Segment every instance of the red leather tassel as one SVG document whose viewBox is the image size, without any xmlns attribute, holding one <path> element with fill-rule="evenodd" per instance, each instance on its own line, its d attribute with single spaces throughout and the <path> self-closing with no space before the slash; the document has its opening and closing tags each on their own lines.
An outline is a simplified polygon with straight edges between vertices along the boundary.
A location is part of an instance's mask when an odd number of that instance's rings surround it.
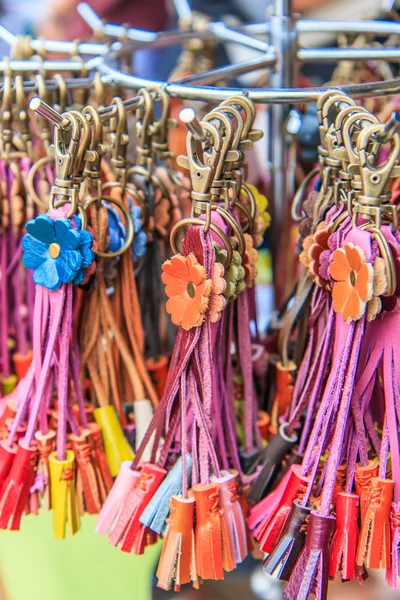
<svg viewBox="0 0 400 600">
<path fill-rule="evenodd" d="M 158 534 L 142 524 L 141 525 L 135 537 L 134 543 L 132 548 L 135 555 L 143 555 L 146 547 L 153 545 L 157 542 L 160 537 Z"/>
<path fill-rule="evenodd" d="M 308 481 L 306 477 L 301 476 L 301 469 L 300 465 L 293 465 L 290 470 L 290 474 L 280 499 L 279 504 L 274 512 L 264 524 L 263 534 L 258 541 L 262 552 L 270 553 L 280 533 L 284 528 L 288 518 L 292 509 L 293 502 L 305 491 Z"/>
<path fill-rule="evenodd" d="M 0 443 L 0 489 L 8 474 L 10 470 L 17 450 L 17 445 L 15 444 L 11 447 L 8 446 L 6 440 L 2 440 Z"/>
<path fill-rule="evenodd" d="M 291 468 L 284 476 L 275 489 L 259 502 L 251 508 L 247 520 L 247 524 L 257 540 L 261 538 L 267 521 L 279 505 L 283 493 L 291 474 Z"/>
<path fill-rule="evenodd" d="M 7 397 L 5 409 L 0 417 L 0 430 L 6 429 L 6 423 L 7 419 L 15 417 L 17 411 L 16 402 L 16 398 L 15 393 L 13 395 L 12 393 L 8 399 Z M 3 397 L 2 402 L 6 399 Z"/>
<path fill-rule="evenodd" d="M 361 527 L 357 553 L 357 565 L 364 565 L 368 568 L 381 568 L 386 569 L 390 567 L 390 509 L 392 498 L 394 484 L 392 480 L 384 479 L 380 479 L 377 477 L 371 480 L 370 488 L 368 494 L 368 504 Z"/>
<path fill-rule="evenodd" d="M 105 490 L 101 488 L 97 475 L 95 460 L 94 448 L 89 430 L 83 430 L 81 436 L 69 435 L 72 444 L 72 448 L 74 452 L 77 466 L 77 472 L 76 487 L 78 495 L 78 506 L 83 505 L 86 510 L 89 514 L 98 514 L 105 499 Z"/>
<path fill-rule="evenodd" d="M 379 466 L 377 462 L 370 460 L 366 466 L 361 466 L 361 464 L 356 465 L 354 481 L 356 492 L 360 499 L 360 514 L 361 524 L 363 523 L 364 517 L 368 504 L 368 496 L 371 480 L 373 478 L 378 476 L 378 470 Z"/>
<path fill-rule="evenodd" d="M 341 464 L 343 465 L 339 465 L 336 476 L 336 483 L 334 489 L 332 503 L 334 507 L 336 504 L 336 500 L 338 493 L 344 491 L 346 482 L 346 477 L 347 465 L 345 464 Z"/>
<path fill-rule="evenodd" d="M 224 570 L 231 571 L 234 567 L 229 545 L 228 535 L 225 523 L 222 517 L 219 502 L 218 485 L 211 483 L 204 486 L 198 484 L 193 487 L 194 496 L 196 501 L 196 508 L 197 522 L 195 535 L 196 569 L 198 575 L 203 579 L 224 579 Z"/>
<path fill-rule="evenodd" d="M 349 580 L 356 578 L 356 555 L 358 539 L 359 535 L 357 522 L 358 518 L 358 514 L 359 496 L 343 492 L 338 492 L 336 502 L 336 525 L 331 547 L 331 553 L 329 574 L 330 578 L 334 579 L 339 571 L 343 582 Z"/>
<path fill-rule="evenodd" d="M 260 432 L 260 434 L 263 440 L 268 440 L 269 434 L 270 417 L 268 413 L 264 411 L 260 410 L 258 412 L 257 425 Z"/>
<path fill-rule="evenodd" d="M 112 476 L 105 452 L 101 430 L 100 426 L 94 422 L 88 422 L 94 449 L 95 458 L 95 462 L 97 470 L 97 474 L 102 495 L 102 502 L 104 502 L 113 485 L 114 481 Z"/>
<path fill-rule="evenodd" d="M 0 529 L 18 530 L 20 526 L 20 521 L 23 513 L 26 508 L 32 484 L 34 480 L 36 467 L 37 455 L 36 447 L 24 447 L 22 441 L 20 441 L 10 470 L 8 476 L 4 481 L 0 491 Z"/>
<path fill-rule="evenodd" d="M 140 476 L 125 500 L 123 507 L 114 527 L 109 536 L 109 543 L 115 546 L 121 542 L 121 550 L 127 552 L 131 552 L 135 541 L 135 538 L 142 526 L 139 519 L 144 509 L 166 475 L 166 470 L 150 463 L 144 463 L 140 472 Z"/>
<path fill-rule="evenodd" d="M 194 498 L 185 499 L 181 496 L 172 496 L 170 506 L 170 515 L 167 521 L 169 526 L 165 539 L 157 571 L 158 586 L 168 591 L 171 587 L 173 582 L 175 582 L 175 588 L 179 589 L 181 585 L 192 582 L 195 587 L 199 585 L 196 571 L 195 550 L 195 539 L 193 527 L 194 523 Z"/>
<path fill-rule="evenodd" d="M 391 545 L 391 562 L 389 567 L 386 572 L 386 580 L 389 586 L 393 589 L 398 589 L 398 579 L 400 575 L 400 502 L 392 502 L 390 512 Z"/>
<path fill-rule="evenodd" d="M 222 471 L 222 478 L 211 478 L 212 482 L 218 485 L 220 507 L 222 511 L 222 515 L 226 525 L 231 555 L 234 567 L 245 559 L 248 551 L 247 542 L 246 525 L 241 506 L 238 500 L 238 484 L 235 474 Z"/>
<path fill-rule="evenodd" d="M 316 600 L 326 600 L 327 595 L 329 568 L 329 543 L 335 519 L 331 516 L 323 516 L 313 511 L 310 515 L 308 529 L 305 546 L 293 570 L 289 580 L 284 589 L 284 595 L 287 600 L 307 600 L 311 593 L 316 594 Z"/>
<path fill-rule="evenodd" d="M 37 465 L 36 480 L 40 480 L 41 490 L 38 485 L 36 486 L 37 490 L 36 491 L 41 499 L 43 508 L 50 511 L 51 505 L 50 476 L 49 461 L 49 457 L 55 448 L 55 444 L 56 432 L 50 429 L 47 434 L 42 434 L 41 432 L 37 432 L 35 436 L 38 452 L 38 463 Z"/>
</svg>

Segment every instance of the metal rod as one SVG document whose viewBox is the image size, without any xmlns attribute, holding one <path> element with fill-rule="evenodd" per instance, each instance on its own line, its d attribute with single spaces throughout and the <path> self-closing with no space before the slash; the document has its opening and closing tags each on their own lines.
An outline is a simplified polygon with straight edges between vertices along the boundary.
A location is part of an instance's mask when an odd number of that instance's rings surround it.
<svg viewBox="0 0 400 600">
<path fill-rule="evenodd" d="M 221 102 L 233 95 L 244 94 L 257 104 L 311 103 L 317 101 L 320 96 L 329 89 L 340 90 L 352 97 L 369 97 L 390 96 L 400 93 L 400 78 L 385 81 L 350 85 L 307 88 L 246 88 L 190 86 L 172 82 L 168 83 L 163 81 L 151 80 L 123 73 L 104 62 L 98 65 L 98 70 L 106 77 L 105 81 L 121 84 L 126 88 L 139 89 L 143 87 L 154 86 L 162 87 L 171 97 L 215 103 Z"/>
<path fill-rule="evenodd" d="M 59 112 L 54 109 L 48 104 L 42 100 L 37 97 L 31 99 L 29 104 L 29 108 L 38 114 L 51 124 L 60 126 L 64 126 L 69 122 Z"/>
<path fill-rule="evenodd" d="M 0 72 L 4 72 L 9 69 L 16 72 L 39 72 L 43 70 L 56 72 L 61 71 L 82 71 L 83 68 L 91 69 L 91 63 L 81 63 L 77 61 L 69 60 L 71 61 L 55 60 L 40 60 L 30 59 L 28 60 L 18 60 L 0 61 Z M 97 59 L 91 59 L 96 61 Z"/>
<path fill-rule="evenodd" d="M 125 37 L 129 39 L 145 42 L 150 42 L 157 38 L 157 34 L 153 32 L 134 28 L 126 27 L 122 25 L 107 24 L 103 22 L 93 9 L 87 3 L 83 2 L 78 4 L 77 9 L 80 15 L 94 32 L 100 32 L 108 36 L 120 38 Z"/>
<path fill-rule="evenodd" d="M 208 31 L 214 34 L 220 41 L 232 42 L 266 53 L 271 49 L 267 42 L 258 39 L 245 34 L 239 31 L 228 28 L 222 21 L 217 22 L 212 22 L 208 24 Z"/>
<path fill-rule="evenodd" d="M 9 31 L 4 26 L 0 25 L 0 37 L 5 41 L 11 46 L 13 46 L 18 40 L 17 36 L 16 36 Z"/>
<path fill-rule="evenodd" d="M 74 79 L 65 79 L 64 82 L 68 89 L 90 89 L 93 85 L 93 78 L 76 78 Z M 24 81 L 23 84 L 24 90 L 28 92 L 34 92 L 38 90 L 38 85 L 36 81 Z M 47 90 L 58 90 L 59 86 L 58 82 L 54 80 L 46 80 L 45 85 Z M 0 84 L 0 94 L 3 89 L 3 84 Z M 11 89 L 15 89 L 15 84 L 13 84 Z"/>
<path fill-rule="evenodd" d="M 276 60 L 275 53 L 272 52 L 256 58 L 226 66 L 210 70 L 206 72 L 187 77 L 177 82 L 180 84 L 194 84 L 199 83 L 206 84 L 210 84 L 224 79 L 231 78 L 260 69 L 267 66 L 274 65 Z"/>
<path fill-rule="evenodd" d="M 329 32 L 338 33 L 372 33 L 376 35 L 385 35 L 400 34 L 400 23 L 391 21 L 384 21 L 362 20 L 358 21 L 324 20 L 315 20 L 304 19 L 297 21 L 295 26 L 297 33 Z"/>
<path fill-rule="evenodd" d="M 190 19 L 192 16 L 192 11 L 189 3 L 188 0 L 174 0 L 174 5 L 179 18 L 180 19 Z"/>
<path fill-rule="evenodd" d="M 381 48 L 315 48 L 299 49 L 297 53 L 297 58 L 303 62 L 324 62 L 322 63 L 337 62 L 343 60 L 358 61 L 381 60 L 391 62 L 400 62 L 400 48 Z"/>
<path fill-rule="evenodd" d="M 198 141 L 202 141 L 205 137 L 204 132 L 199 121 L 196 116 L 195 110 L 191 107 L 185 107 L 180 111 L 179 116 L 180 121 L 186 125 L 188 129 Z"/>
</svg>

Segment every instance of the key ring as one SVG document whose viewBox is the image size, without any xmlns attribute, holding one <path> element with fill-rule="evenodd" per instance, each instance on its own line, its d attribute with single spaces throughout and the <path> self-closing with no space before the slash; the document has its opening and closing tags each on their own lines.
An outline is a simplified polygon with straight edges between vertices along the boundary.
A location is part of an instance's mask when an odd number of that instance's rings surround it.
<svg viewBox="0 0 400 600">
<path fill-rule="evenodd" d="M 177 233 L 179 229 L 186 225 L 199 225 L 205 228 L 205 222 L 203 219 L 196 217 L 189 217 L 181 220 L 172 227 L 170 234 L 170 242 L 171 248 L 174 254 L 180 254 L 175 243 L 175 238 Z M 233 253 L 232 246 L 226 234 L 217 226 L 210 222 L 209 227 L 223 242 L 226 248 L 227 252 L 227 259 L 225 267 L 226 269 L 230 264 L 232 259 Z"/>
<path fill-rule="evenodd" d="M 127 228 L 127 236 L 125 241 L 123 245 L 119 250 L 112 252 L 102 252 L 94 248 L 93 247 L 93 252 L 98 256 L 102 258 L 114 258 L 119 256 L 123 254 L 131 245 L 133 241 L 134 235 L 134 226 L 133 221 L 129 212 L 122 202 L 118 201 L 111 196 L 104 195 L 100 201 L 108 202 L 117 206 L 124 215 L 126 220 Z M 93 197 L 82 205 L 85 212 L 94 202 L 99 202 L 99 198 Z"/>
</svg>

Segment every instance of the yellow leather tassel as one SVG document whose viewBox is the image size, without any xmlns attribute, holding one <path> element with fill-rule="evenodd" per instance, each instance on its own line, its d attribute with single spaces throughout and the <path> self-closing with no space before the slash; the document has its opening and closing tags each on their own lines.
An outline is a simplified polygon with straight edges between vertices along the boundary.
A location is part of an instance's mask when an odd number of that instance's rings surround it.
<svg viewBox="0 0 400 600">
<path fill-rule="evenodd" d="M 103 436 L 105 452 L 112 476 L 114 477 L 118 474 L 122 461 L 131 460 L 135 457 L 132 449 L 125 437 L 116 413 L 113 406 L 104 406 L 95 409 L 94 414 L 95 420 L 100 426 Z"/>
<path fill-rule="evenodd" d="M 67 526 L 69 535 L 74 535 L 80 528 L 80 522 L 75 484 L 75 479 L 76 469 L 74 452 L 71 450 L 66 450 L 66 459 L 62 461 L 58 460 L 56 452 L 51 453 L 49 458 L 51 493 L 51 499 L 53 511 L 53 526 L 56 539 L 64 539 Z"/>
</svg>

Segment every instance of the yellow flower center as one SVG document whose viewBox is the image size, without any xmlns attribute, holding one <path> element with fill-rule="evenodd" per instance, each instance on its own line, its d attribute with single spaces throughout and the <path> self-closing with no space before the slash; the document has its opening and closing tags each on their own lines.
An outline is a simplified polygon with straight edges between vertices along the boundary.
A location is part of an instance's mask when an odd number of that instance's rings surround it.
<svg viewBox="0 0 400 600">
<path fill-rule="evenodd" d="M 353 269 L 350 274 L 350 282 L 353 287 L 355 287 L 357 278 L 356 275 L 356 273 Z"/>
<path fill-rule="evenodd" d="M 51 243 L 48 249 L 48 251 L 50 255 L 51 258 L 56 259 L 60 254 L 61 250 L 60 246 L 56 243 Z"/>
<path fill-rule="evenodd" d="M 187 292 L 190 297 L 190 298 L 194 298 L 196 295 L 196 288 L 194 284 L 195 283 L 189 282 L 187 286 Z"/>
</svg>

